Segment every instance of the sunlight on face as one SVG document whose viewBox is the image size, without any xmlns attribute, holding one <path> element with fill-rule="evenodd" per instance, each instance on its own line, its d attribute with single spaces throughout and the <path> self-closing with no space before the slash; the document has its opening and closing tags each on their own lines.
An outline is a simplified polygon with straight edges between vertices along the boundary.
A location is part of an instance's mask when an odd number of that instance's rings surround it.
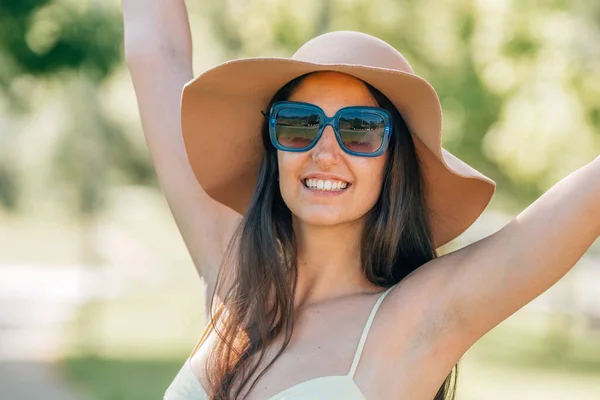
<svg viewBox="0 0 600 400">
<path fill-rule="evenodd" d="M 332 127 L 327 125 L 320 140 L 310 151 L 297 153 L 278 151 L 278 158 L 281 194 L 286 204 L 297 219 L 304 223 L 316 225 L 331 225 L 352 222 L 360 219 L 373 207 L 381 191 L 384 169 L 388 152 L 379 157 L 361 157 L 349 155 L 342 150 L 337 141 Z M 307 76 L 288 100 L 314 104 L 322 108 L 326 115 L 333 116 L 339 109 L 349 106 L 379 106 L 368 89 L 359 79 L 337 72 L 319 72 Z M 314 174 L 331 174 L 351 184 L 347 189 L 335 196 L 317 194 L 304 186 L 303 177 Z"/>
</svg>

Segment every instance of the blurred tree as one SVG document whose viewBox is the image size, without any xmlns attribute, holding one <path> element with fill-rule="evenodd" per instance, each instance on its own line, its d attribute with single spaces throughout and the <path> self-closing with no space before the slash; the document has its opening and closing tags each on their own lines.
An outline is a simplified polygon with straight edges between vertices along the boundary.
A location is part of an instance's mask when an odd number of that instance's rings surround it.
<svg viewBox="0 0 600 400">
<path fill-rule="evenodd" d="M 20 77 L 26 77 L 45 82 L 57 78 L 67 81 L 73 76 L 79 76 L 97 86 L 101 85 L 122 62 L 122 44 L 123 36 L 121 18 L 116 7 L 108 6 L 98 1 L 75 2 L 67 0 L 30 0 L 14 1 L 0 0 L 0 91 L 9 100 L 7 104 L 13 112 L 27 112 L 29 96 L 17 83 Z M 148 157 L 136 150 L 136 146 L 121 131 L 119 125 L 109 121 L 107 116 L 97 104 L 97 90 L 85 94 L 94 98 L 82 97 L 75 92 L 65 94 L 65 98 L 75 97 L 82 104 L 95 107 L 98 113 L 98 127 L 104 134 L 91 136 L 84 132 L 64 136 L 59 147 L 54 166 L 65 183 L 79 186 L 80 199 L 76 201 L 78 210 L 86 214 L 94 214 L 103 202 L 99 199 L 105 192 L 104 188 L 90 192 L 86 182 L 75 177 L 91 174 L 83 172 L 90 164 L 73 162 L 77 155 L 68 153 L 71 150 L 87 146 L 83 142 L 94 141 L 89 147 L 108 157 L 106 168 L 116 168 L 133 182 L 144 184 L 156 184 Z M 15 210 L 18 206 L 18 181 L 15 168 L 8 165 L 8 158 L 3 156 L 0 160 L 0 201 L 6 208 Z M 85 114 L 70 107 L 72 121 L 82 120 Z M 74 86 L 64 85 L 64 91 L 73 90 Z M 18 132 L 4 131 L 3 135 L 14 135 Z"/>
<path fill-rule="evenodd" d="M 93 228 L 106 203 L 105 196 L 110 183 L 111 171 L 117 169 L 119 178 L 125 176 L 130 182 L 156 185 L 152 167 L 146 153 L 141 152 L 124 133 L 120 125 L 111 120 L 99 101 L 99 88 L 122 63 L 122 23 L 118 8 L 96 0 L 81 1 L 61 0 L 0 0 L 0 95 L 7 99 L 7 108 L 11 113 L 28 114 L 29 95 L 18 83 L 22 77 L 41 83 L 59 79 L 62 85 L 52 95 L 54 100 L 66 99 L 68 118 L 67 129 L 59 136 L 50 168 L 54 171 L 51 188 L 61 191 L 65 203 L 79 223 L 81 234 L 80 251 L 82 263 L 88 266 L 99 266 L 104 263 L 95 249 L 93 237 Z M 15 211 L 18 207 L 18 178 L 13 158 L 0 157 L 0 200 L 6 209 Z M 99 311 L 91 302 L 86 308 L 95 308 L 94 312 L 86 312 L 79 333 L 83 352 L 93 352 L 100 336 L 93 336 Z M 100 282 L 84 283 L 84 291 L 103 289 Z M 15 136 L 19 131 L 3 131 L 2 136 Z"/>
<path fill-rule="evenodd" d="M 23 94 L 14 92 L 11 85 L 14 79 L 22 75 L 31 75 L 45 79 L 62 72 L 78 71 L 98 82 L 106 78 L 121 61 L 122 28 L 118 13 L 112 8 L 100 6 L 96 3 L 85 2 L 77 4 L 71 1 L 29 0 L 14 1 L 2 0 L 0 4 L 0 56 L 2 60 L 0 72 L 0 87 L 15 100 L 22 100 Z"/>
</svg>

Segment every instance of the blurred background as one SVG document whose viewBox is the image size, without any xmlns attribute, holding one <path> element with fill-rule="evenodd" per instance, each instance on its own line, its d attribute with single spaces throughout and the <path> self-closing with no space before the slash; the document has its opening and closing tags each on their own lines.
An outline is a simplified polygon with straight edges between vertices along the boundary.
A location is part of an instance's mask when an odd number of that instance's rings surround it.
<svg viewBox="0 0 600 400">
<path fill-rule="evenodd" d="M 123 59 L 123 35 L 119 0 L 0 0 L 0 395 L 1 399 L 104 400 L 160 398 L 203 331 L 203 287 L 159 189 L 141 129 L 133 87 Z M 233 0 L 227 1 L 189 0 L 188 4 L 193 32 L 196 74 L 230 58 L 253 56 L 289 56 L 309 38 L 329 30 L 361 30 L 388 41 L 408 58 L 417 74 L 429 80 L 437 90 L 444 108 L 444 147 L 496 180 L 499 188 L 490 207 L 473 227 L 443 250 L 454 250 L 497 230 L 553 184 L 600 153 L 600 1 L 564 0 Z M 481 339 L 468 351 L 459 366 L 458 399 L 600 399 L 600 249 L 597 243 L 566 277 Z"/>
</svg>

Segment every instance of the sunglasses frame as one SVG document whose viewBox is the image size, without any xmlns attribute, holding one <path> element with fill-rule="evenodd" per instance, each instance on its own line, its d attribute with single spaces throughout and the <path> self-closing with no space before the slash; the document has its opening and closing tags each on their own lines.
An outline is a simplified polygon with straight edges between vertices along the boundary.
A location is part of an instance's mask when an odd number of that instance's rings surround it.
<svg viewBox="0 0 600 400">
<path fill-rule="evenodd" d="M 387 110 L 379 107 L 361 106 L 351 106 L 342 108 L 336 112 L 334 116 L 328 117 L 321 108 L 313 104 L 293 101 L 280 101 L 273 104 L 269 113 L 269 131 L 271 142 L 275 148 L 282 151 L 295 152 L 305 152 L 310 150 L 314 147 L 321 137 L 324 130 L 327 125 L 332 126 L 338 143 L 341 149 L 348 154 L 361 157 L 376 157 L 382 155 L 385 151 L 389 143 L 392 132 L 392 128 L 391 117 Z M 384 122 L 384 131 L 381 145 L 377 151 L 371 153 L 357 152 L 348 149 L 343 143 L 339 128 L 339 120 L 340 116 L 350 111 L 361 111 L 376 114 L 382 117 Z M 316 113 L 320 118 L 320 123 L 314 139 L 308 146 L 301 148 L 292 148 L 281 145 L 277 139 L 276 128 L 276 115 L 282 108 L 291 108 L 309 110 Z"/>
</svg>

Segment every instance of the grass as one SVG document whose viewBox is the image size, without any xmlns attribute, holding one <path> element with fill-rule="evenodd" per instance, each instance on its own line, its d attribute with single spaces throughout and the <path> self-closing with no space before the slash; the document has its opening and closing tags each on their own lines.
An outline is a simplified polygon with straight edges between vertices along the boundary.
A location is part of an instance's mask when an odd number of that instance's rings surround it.
<svg viewBox="0 0 600 400">
<path fill-rule="evenodd" d="M 505 366 L 511 368 L 538 370 L 568 374 L 586 375 L 600 377 L 600 336 L 587 338 L 573 339 L 553 333 L 542 336 L 524 332 L 514 332 L 509 335 L 505 333 L 492 335 L 483 342 L 477 348 L 476 356 L 481 360 L 492 364 Z"/>
<path fill-rule="evenodd" d="M 74 358 L 68 358 L 63 361 L 62 366 L 63 373 L 78 387 L 92 394 L 94 400 L 136 400 L 159 399 L 165 391 L 183 364 L 184 356 L 171 359 L 159 360 L 131 360 L 107 359 L 90 357 Z"/>
<path fill-rule="evenodd" d="M 600 389 L 600 333 L 586 329 L 582 318 L 567 318 L 559 314 L 551 315 L 519 312 L 479 340 L 467 353 L 461 362 L 457 400 L 502 400 L 510 398 L 543 400 L 589 400 L 596 399 Z"/>
</svg>

